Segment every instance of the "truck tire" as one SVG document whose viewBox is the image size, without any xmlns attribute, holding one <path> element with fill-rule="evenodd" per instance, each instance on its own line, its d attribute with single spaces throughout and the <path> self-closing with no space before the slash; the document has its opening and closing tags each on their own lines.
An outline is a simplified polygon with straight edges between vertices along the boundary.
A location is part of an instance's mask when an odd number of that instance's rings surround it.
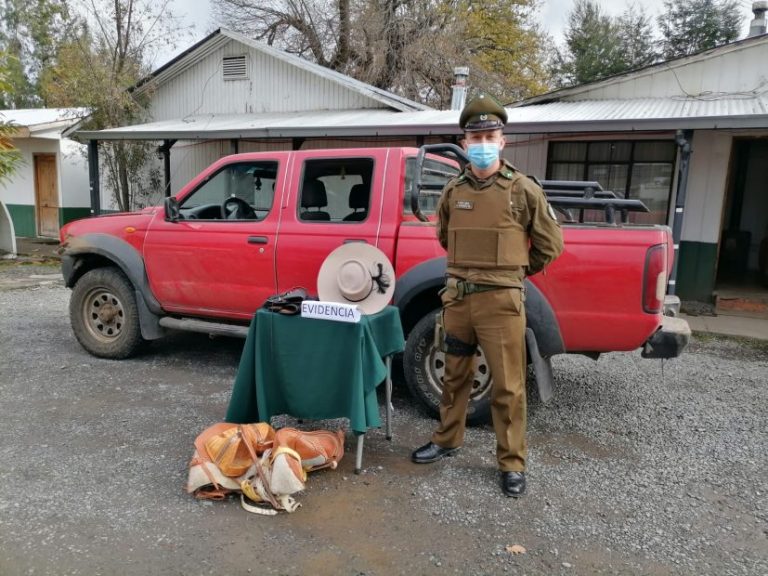
<svg viewBox="0 0 768 576">
<path fill-rule="evenodd" d="M 69 307 L 71 325 L 76 338 L 85 350 L 97 357 L 115 359 L 128 358 L 136 353 L 143 342 L 141 335 L 139 316 L 134 288 L 124 274 L 116 267 L 104 267 L 88 271 L 78 280 L 73 289 Z"/>
<path fill-rule="evenodd" d="M 439 418 L 439 408 L 442 391 L 442 378 L 444 370 L 444 353 L 435 348 L 434 341 L 435 315 L 439 310 L 435 310 L 425 315 L 414 327 L 407 338 L 403 361 L 405 381 L 411 393 L 419 402 L 420 407 L 430 416 Z M 475 379 L 470 397 L 466 420 L 471 426 L 490 422 L 491 390 L 491 377 L 489 368 L 481 349 L 478 347 Z"/>
</svg>

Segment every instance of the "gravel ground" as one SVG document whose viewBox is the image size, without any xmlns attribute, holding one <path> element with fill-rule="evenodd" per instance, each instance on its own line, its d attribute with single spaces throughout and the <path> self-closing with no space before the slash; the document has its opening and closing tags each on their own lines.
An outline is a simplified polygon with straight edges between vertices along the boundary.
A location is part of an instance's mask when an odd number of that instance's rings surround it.
<svg viewBox="0 0 768 576">
<path fill-rule="evenodd" d="M 311 476 L 298 513 L 271 518 L 248 515 L 236 502 L 198 503 L 182 491 L 194 436 L 225 413 L 243 341 L 179 334 L 152 344 L 143 356 L 118 363 L 88 356 L 72 337 L 67 316 L 68 293 L 51 267 L 2 266 L 0 270 L 0 514 L 0 574 L 504 574 L 768 574 L 768 345 L 745 341 L 698 336 L 682 359 L 665 362 L 643 360 L 638 353 L 605 355 L 597 362 L 581 357 L 556 358 L 557 392 L 550 405 L 532 405 L 529 416 L 529 492 L 519 501 L 503 498 L 497 485 L 492 428 L 472 428 L 458 456 L 426 467 L 409 463 L 409 451 L 427 440 L 434 423 L 413 407 L 406 391 L 395 389 L 394 441 L 388 443 L 377 430 L 366 441 L 363 475 L 353 475 L 353 438 L 339 469 Z M 523 545 L 526 554 L 510 554 L 506 546 Z M 41 276 L 36 285 L 18 284 L 31 275 Z"/>
</svg>

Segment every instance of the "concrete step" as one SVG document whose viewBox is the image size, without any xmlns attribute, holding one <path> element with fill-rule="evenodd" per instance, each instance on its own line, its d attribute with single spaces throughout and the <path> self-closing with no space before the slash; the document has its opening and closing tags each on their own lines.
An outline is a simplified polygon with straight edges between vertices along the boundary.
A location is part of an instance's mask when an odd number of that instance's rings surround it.
<svg viewBox="0 0 768 576">
<path fill-rule="evenodd" d="M 733 293 L 715 293 L 715 313 L 718 315 L 729 315 L 768 318 L 768 291 L 763 292 L 753 292 L 737 294 Z"/>
</svg>

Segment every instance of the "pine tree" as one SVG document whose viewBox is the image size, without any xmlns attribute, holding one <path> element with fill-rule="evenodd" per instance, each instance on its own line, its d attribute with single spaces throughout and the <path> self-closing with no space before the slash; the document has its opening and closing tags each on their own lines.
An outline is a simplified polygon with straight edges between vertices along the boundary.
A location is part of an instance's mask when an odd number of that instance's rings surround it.
<svg viewBox="0 0 768 576">
<path fill-rule="evenodd" d="M 665 12 L 658 17 L 658 22 L 662 36 L 661 44 L 663 56 L 666 59 L 682 56 L 709 49 L 736 40 L 739 36 L 743 19 L 740 13 L 740 6 L 738 0 L 664 0 Z"/>
<path fill-rule="evenodd" d="M 626 65 L 623 59 L 619 27 L 611 17 L 603 12 L 598 3 L 592 0 L 576 0 L 573 10 L 569 13 L 567 29 L 565 33 L 566 53 L 560 54 L 556 65 L 562 83 L 571 85 L 589 82 L 626 70 Z"/>
<path fill-rule="evenodd" d="M 6 79 L 14 88 L 13 93 L 7 92 L 0 93 L 0 108 L 20 108 L 41 106 L 45 104 L 40 95 L 39 82 L 41 72 L 55 57 L 59 45 L 66 40 L 74 21 L 71 17 L 66 3 L 62 0 L 2 0 L 0 4 L 0 48 L 9 58 L 6 70 Z"/>
<path fill-rule="evenodd" d="M 642 7 L 638 8 L 633 4 L 616 20 L 617 32 L 619 37 L 621 58 L 625 70 L 635 69 L 649 65 L 658 59 L 655 43 L 655 35 L 651 18 Z"/>
</svg>

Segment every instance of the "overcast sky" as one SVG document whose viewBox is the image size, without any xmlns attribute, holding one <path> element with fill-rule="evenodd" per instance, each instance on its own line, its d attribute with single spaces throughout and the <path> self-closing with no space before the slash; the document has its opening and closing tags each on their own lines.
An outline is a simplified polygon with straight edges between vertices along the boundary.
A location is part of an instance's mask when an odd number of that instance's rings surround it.
<svg viewBox="0 0 768 576">
<path fill-rule="evenodd" d="M 154 64 L 154 68 L 161 66 L 174 56 L 202 38 L 215 28 L 216 24 L 211 18 L 210 0 L 172 0 L 175 12 L 180 15 L 184 14 L 187 23 L 195 26 L 193 36 L 189 43 L 180 44 L 176 52 L 170 52 L 159 55 Z M 543 0 L 539 15 L 540 21 L 544 29 L 548 31 L 555 39 L 558 44 L 562 43 L 564 30 L 567 24 L 567 17 L 574 4 L 574 0 Z M 663 0 L 598 0 L 606 12 L 613 15 L 619 15 L 632 4 L 642 6 L 648 14 L 655 16 L 662 12 Z M 747 35 L 749 28 L 749 23 L 753 16 L 751 9 L 752 0 L 737 0 L 741 6 L 744 19 L 742 38 Z"/>
</svg>

